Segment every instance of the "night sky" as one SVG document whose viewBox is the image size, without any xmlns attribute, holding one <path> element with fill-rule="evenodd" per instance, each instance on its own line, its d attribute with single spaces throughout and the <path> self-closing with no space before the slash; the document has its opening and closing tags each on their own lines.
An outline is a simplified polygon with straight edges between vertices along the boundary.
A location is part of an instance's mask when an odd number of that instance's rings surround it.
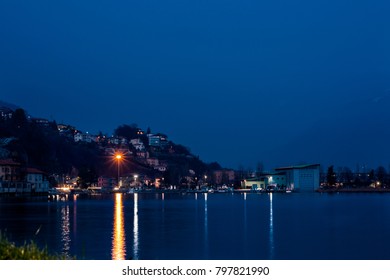
<svg viewBox="0 0 390 280">
<path fill-rule="evenodd" d="M 96 0 L 36 1 L 2 0 L 0 4 L 0 100 L 22 106 L 31 115 L 55 120 L 61 123 L 71 124 L 84 131 L 111 134 L 118 125 L 135 123 L 141 128 L 164 133 L 174 142 L 189 147 L 192 152 L 207 162 L 217 161 L 226 168 L 255 167 L 259 161 L 267 168 L 303 163 L 317 163 L 355 168 L 356 164 L 374 167 L 381 165 L 389 168 L 390 159 L 390 2 L 386 0 L 370 1 L 332 0 L 302 1 L 273 0 L 257 1 L 219 0 L 174 0 L 110 1 Z"/>
</svg>

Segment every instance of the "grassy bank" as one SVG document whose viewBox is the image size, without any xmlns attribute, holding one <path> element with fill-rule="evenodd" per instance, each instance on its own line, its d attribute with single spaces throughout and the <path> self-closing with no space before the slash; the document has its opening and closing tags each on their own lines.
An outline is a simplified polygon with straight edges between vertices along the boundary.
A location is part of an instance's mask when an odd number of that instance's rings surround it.
<svg viewBox="0 0 390 280">
<path fill-rule="evenodd" d="M 20 246 L 16 246 L 13 242 L 9 241 L 5 235 L 0 232 L 0 260 L 64 260 L 68 259 L 66 256 L 49 254 L 47 248 L 39 248 L 33 241 L 27 242 Z"/>
</svg>

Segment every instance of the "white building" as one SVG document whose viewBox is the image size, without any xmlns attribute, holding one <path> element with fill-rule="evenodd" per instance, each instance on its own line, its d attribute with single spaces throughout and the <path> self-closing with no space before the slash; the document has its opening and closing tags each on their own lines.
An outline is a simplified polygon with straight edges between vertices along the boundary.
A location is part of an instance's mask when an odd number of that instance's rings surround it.
<svg viewBox="0 0 390 280">
<path fill-rule="evenodd" d="M 305 165 L 295 166 L 276 168 L 275 170 L 279 172 L 284 172 L 286 179 L 286 184 L 287 188 L 296 191 L 314 191 L 318 189 L 320 185 L 320 164 L 311 164 L 309 165 Z"/>
<path fill-rule="evenodd" d="M 49 188 L 49 182 L 46 178 L 44 172 L 34 168 L 27 168 L 27 172 L 26 176 L 27 186 L 28 186 L 30 191 L 32 192 L 39 193 L 43 193 L 48 192 Z"/>
<path fill-rule="evenodd" d="M 273 190 L 277 189 L 278 190 L 282 190 L 286 188 L 286 177 L 284 173 L 285 172 L 278 172 L 276 173 L 268 174 L 264 174 L 260 177 L 250 178 L 243 181 L 243 185 L 241 185 L 245 188 L 248 188 L 254 190 L 268 190 L 272 189 Z"/>
<path fill-rule="evenodd" d="M 137 138 L 138 139 L 131 139 L 130 141 L 133 146 L 137 151 L 141 151 L 145 150 L 145 146 L 143 142 L 142 143 L 141 139 Z"/>
<path fill-rule="evenodd" d="M 168 143 L 167 136 L 166 136 L 162 134 L 149 134 L 147 135 L 148 139 L 149 145 L 153 147 L 161 147 L 159 148 L 165 147 Z"/>
</svg>

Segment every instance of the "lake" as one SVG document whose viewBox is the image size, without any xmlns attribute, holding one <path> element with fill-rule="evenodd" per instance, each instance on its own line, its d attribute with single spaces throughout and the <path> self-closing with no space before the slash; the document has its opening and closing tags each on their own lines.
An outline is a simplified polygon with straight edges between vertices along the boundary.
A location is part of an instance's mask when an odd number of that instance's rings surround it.
<svg viewBox="0 0 390 280">
<path fill-rule="evenodd" d="M 263 194 L 249 193 L 227 193 L 223 194 L 211 193 L 137 193 L 133 194 L 87 195 L 69 195 L 68 199 L 26 198 L 0 198 L 0 229 L 11 240 L 19 244 L 32 239 L 41 246 L 47 246 L 50 252 L 61 253 L 81 259 L 94 260 L 124 259 L 157 260 L 247 260 L 265 259 L 288 260 L 353 260 L 390 259 L 390 194 L 352 193 L 343 194 L 297 193 L 286 194 L 282 193 Z"/>
</svg>

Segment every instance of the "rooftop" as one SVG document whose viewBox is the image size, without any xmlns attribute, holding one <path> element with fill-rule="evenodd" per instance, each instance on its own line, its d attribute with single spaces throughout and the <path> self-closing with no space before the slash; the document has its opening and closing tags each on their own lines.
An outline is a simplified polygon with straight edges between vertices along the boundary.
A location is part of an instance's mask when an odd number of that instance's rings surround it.
<svg viewBox="0 0 390 280">
<path fill-rule="evenodd" d="M 12 159 L 0 159 L 0 166 L 9 166 L 11 165 L 18 166 L 21 164 L 17 162 Z"/>
<path fill-rule="evenodd" d="M 298 169 L 304 169 L 309 168 L 318 167 L 321 165 L 319 164 L 307 164 L 305 165 L 301 165 L 291 166 L 285 167 L 275 168 L 275 170 L 281 170 Z"/>
</svg>

